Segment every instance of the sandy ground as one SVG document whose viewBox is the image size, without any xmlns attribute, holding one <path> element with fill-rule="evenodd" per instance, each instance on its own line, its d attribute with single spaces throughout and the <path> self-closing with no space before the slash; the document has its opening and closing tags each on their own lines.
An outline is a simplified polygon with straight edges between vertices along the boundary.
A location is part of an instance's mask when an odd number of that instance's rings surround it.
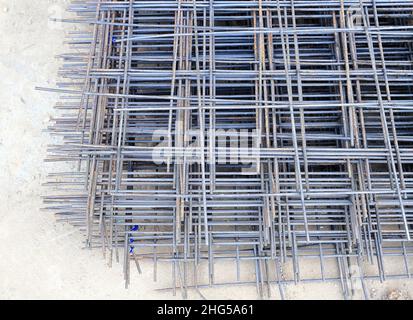
<svg viewBox="0 0 413 320">
<path fill-rule="evenodd" d="M 54 57 L 64 51 L 64 33 L 76 27 L 69 25 L 50 24 L 47 17 L 61 14 L 68 1 L 60 0 L 0 0 L 0 102 L 0 204 L 0 299 L 162 299 L 173 298 L 172 292 L 155 290 L 170 286 L 170 268 L 161 267 L 158 282 L 154 284 L 151 263 L 143 263 L 144 275 L 138 275 L 134 270 L 130 289 L 124 289 L 122 265 L 116 263 L 109 269 L 100 251 L 83 249 L 82 235 L 70 226 L 62 223 L 56 223 L 54 215 L 41 211 L 42 203 L 41 196 L 47 191 L 41 186 L 45 179 L 46 173 L 52 169 L 43 162 L 47 146 L 53 140 L 43 131 L 53 113 L 53 105 L 58 99 L 57 95 L 34 91 L 35 86 L 54 86 L 60 61 Z M 369 282 L 370 296 L 375 299 L 392 298 L 409 299 L 413 294 L 413 281 L 402 280 L 384 283 Z M 329 299 L 342 297 L 337 284 L 320 284 L 289 286 L 286 293 L 288 299 L 318 298 Z M 254 287 L 207 289 L 201 290 L 206 298 L 228 299 L 257 298 Z M 232 266 L 225 266 L 222 273 L 223 277 Z M 190 291 L 190 298 L 200 298 L 196 293 Z M 273 288 L 273 298 L 279 298 L 276 288 Z"/>
</svg>

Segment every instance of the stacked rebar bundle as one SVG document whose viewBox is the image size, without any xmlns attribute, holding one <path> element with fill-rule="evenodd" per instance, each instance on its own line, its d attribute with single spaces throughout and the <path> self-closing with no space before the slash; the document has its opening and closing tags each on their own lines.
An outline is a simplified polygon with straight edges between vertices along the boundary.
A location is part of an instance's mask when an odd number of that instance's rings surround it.
<svg viewBox="0 0 413 320">
<path fill-rule="evenodd" d="M 62 114 L 53 120 L 49 131 L 64 138 L 62 144 L 50 147 L 49 161 L 72 161 L 77 164 L 78 171 L 52 174 L 50 183 L 60 192 L 46 198 L 47 205 L 61 217 L 80 227 L 86 232 L 88 246 L 103 248 L 111 260 L 123 256 L 125 279 L 129 282 L 131 261 L 140 269 L 140 259 L 171 262 L 172 290 L 180 289 L 185 297 L 187 290 L 215 285 L 254 284 L 260 296 L 268 296 L 273 285 L 283 298 L 286 286 L 301 281 L 339 281 L 345 298 L 350 298 L 359 284 L 368 299 L 367 279 L 411 277 L 413 268 L 413 1 L 355 0 L 306 1 L 302 0 L 242 1 L 221 0 L 201 1 L 73 1 L 69 9 L 78 18 L 66 21 L 90 26 L 86 31 L 71 32 L 69 42 L 73 50 L 62 56 L 65 62 L 60 74 L 64 79 L 57 91 L 62 93 L 62 101 L 57 106 Z M 220 263 L 230 263 L 235 271 L 223 281 L 216 280 L 216 270 Z M 319 272 L 309 278 L 302 270 L 310 260 L 319 264 Z M 388 259 L 399 259 L 398 273 L 389 273 L 385 266 Z M 241 270 L 245 264 L 251 269 L 244 274 Z"/>
</svg>

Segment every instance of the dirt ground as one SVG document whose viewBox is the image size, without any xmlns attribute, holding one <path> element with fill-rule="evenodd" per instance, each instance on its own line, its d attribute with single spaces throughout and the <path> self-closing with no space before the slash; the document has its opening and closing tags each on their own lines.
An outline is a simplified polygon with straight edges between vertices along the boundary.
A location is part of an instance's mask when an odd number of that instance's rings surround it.
<svg viewBox="0 0 413 320">
<path fill-rule="evenodd" d="M 67 224 L 57 223 L 52 213 L 42 211 L 42 197 L 47 191 L 42 186 L 47 172 L 53 168 L 43 162 L 47 146 L 54 141 L 44 130 L 53 112 L 53 105 L 58 99 L 58 95 L 35 91 L 35 86 L 53 87 L 57 79 L 57 73 L 60 62 L 55 56 L 64 52 L 64 34 L 77 26 L 50 23 L 48 17 L 61 15 L 68 1 L 60 0 L 0 0 L 0 102 L 0 204 L 0 299 L 161 299 L 174 298 L 171 292 L 157 290 L 171 285 L 169 268 L 161 268 L 158 282 L 154 284 L 151 263 L 143 263 L 143 276 L 133 272 L 130 289 L 124 289 L 122 265 L 116 263 L 109 269 L 100 251 L 84 249 L 82 234 Z M 342 298 L 338 284 L 294 284 L 286 289 L 287 299 L 329 299 Z M 370 280 L 368 284 L 371 299 L 410 299 L 413 295 L 413 280 L 387 281 L 385 284 Z M 237 299 L 258 298 L 254 287 L 230 287 L 232 288 L 201 289 L 207 299 Z M 232 270 L 233 266 L 224 267 L 222 275 Z M 195 292 L 190 292 L 190 298 L 200 298 Z M 280 298 L 274 292 L 273 299 Z"/>
</svg>

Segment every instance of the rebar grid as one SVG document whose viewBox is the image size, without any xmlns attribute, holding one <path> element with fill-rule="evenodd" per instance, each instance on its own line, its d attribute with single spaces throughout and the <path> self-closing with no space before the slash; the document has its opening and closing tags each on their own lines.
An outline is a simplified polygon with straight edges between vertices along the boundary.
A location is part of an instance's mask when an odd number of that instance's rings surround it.
<svg viewBox="0 0 413 320">
<path fill-rule="evenodd" d="M 64 79 L 54 91 L 65 94 L 57 107 L 62 112 L 49 127 L 51 133 L 63 137 L 63 144 L 49 147 L 49 161 L 75 161 L 79 171 L 50 174 L 50 185 L 63 192 L 45 198 L 48 207 L 86 232 L 88 247 L 102 247 L 110 262 L 123 254 L 126 285 L 129 284 L 131 260 L 140 269 L 140 259 L 153 259 L 156 272 L 158 261 L 169 261 L 172 265 L 172 290 L 180 289 L 185 298 L 188 290 L 214 285 L 255 284 L 260 297 L 269 297 L 272 284 L 278 286 L 281 298 L 288 284 L 303 281 L 339 281 L 345 298 L 350 298 L 358 285 L 368 299 L 366 279 L 410 277 L 413 263 L 413 138 L 413 30 L 413 1 L 355 0 L 303 1 L 73 1 L 69 9 L 79 16 L 67 22 L 91 25 L 91 30 L 71 33 L 69 42 L 73 50 L 61 57 L 66 61 L 60 73 Z M 234 261 L 235 279 L 221 282 L 215 280 L 215 266 L 221 261 Z M 307 259 L 319 261 L 320 276 L 307 278 L 299 272 Z M 387 272 L 384 261 L 401 257 L 401 270 L 396 274 Z M 253 263 L 254 279 L 240 271 L 243 264 Z M 161 145 L 165 156 L 162 162 L 153 160 Z M 207 276 L 198 270 L 207 264 Z M 197 161 L 189 161 L 193 152 Z M 240 141 L 233 138 L 248 137 Z"/>
</svg>

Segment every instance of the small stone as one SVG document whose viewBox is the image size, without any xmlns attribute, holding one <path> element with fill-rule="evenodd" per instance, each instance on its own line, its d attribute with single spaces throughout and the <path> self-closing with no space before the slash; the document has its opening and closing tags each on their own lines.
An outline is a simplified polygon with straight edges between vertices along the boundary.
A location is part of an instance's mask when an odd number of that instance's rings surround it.
<svg viewBox="0 0 413 320">
<path fill-rule="evenodd" d="M 4 7 L 3 10 L 4 13 L 6 13 L 10 10 L 9 9 L 8 7 Z"/>
<path fill-rule="evenodd" d="M 399 290 L 391 290 L 393 291 L 389 292 L 386 298 L 386 300 L 403 300 L 404 297 L 403 296 L 402 292 Z"/>
</svg>

